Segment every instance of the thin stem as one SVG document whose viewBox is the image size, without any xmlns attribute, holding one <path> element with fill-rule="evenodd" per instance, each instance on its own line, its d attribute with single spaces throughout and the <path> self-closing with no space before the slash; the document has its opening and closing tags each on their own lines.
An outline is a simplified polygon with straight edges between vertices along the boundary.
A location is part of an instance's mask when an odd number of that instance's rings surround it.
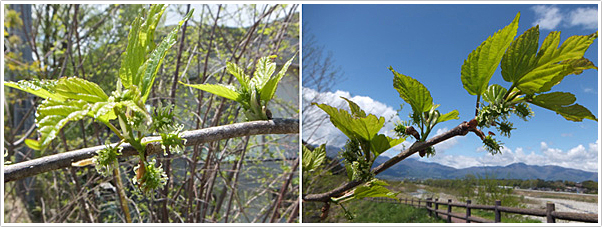
<svg viewBox="0 0 602 227">
<path fill-rule="evenodd" d="M 479 109 L 480 99 L 480 95 L 477 95 L 476 106 L 475 113 L 475 117 L 479 116 L 478 115 Z"/>
<path fill-rule="evenodd" d="M 119 166 L 117 159 L 114 162 L 114 174 L 118 193 L 123 212 L 124 212 L 127 224 L 128 223 L 132 223 L 132 222 L 128 205 L 120 173 Z"/>
<path fill-rule="evenodd" d="M 506 92 L 503 98 L 505 100 L 506 100 L 512 91 L 515 87 L 515 86 L 514 82 L 511 86 Z"/>
<path fill-rule="evenodd" d="M 103 123 L 108 127 L 122 140 L 125 138 L 123 136 L 119 131 L 114 125 L 107 121 L 104 121 L 98 120 Z"/>
</svg>

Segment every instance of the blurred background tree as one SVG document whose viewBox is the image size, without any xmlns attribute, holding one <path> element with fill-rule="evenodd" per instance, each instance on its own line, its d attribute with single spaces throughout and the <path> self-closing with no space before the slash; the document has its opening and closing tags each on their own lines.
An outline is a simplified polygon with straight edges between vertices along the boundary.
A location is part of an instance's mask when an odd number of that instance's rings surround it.
<svg viewBox="0 0 602 227">
<path fill-rule="evenodd" d="M 169 154 L 159 157 L 170 179 L 165 188 L 145 195 L 130 182 L 136 161 L 125 159 L 120 162 L 129 200 L 130 214 L 134 222 L 298 222 L 299 190 L 297 175 L 299 137 L 295 135 L 268 135 L 237 138 L 189 147 L 180 155 Z M 178 36 L 179 41 L 167 54 L 149 98 L 153 106 L 173 104 L 176 120 L 190 130 L 245 121 L 239 105 L 228 100 L 194 89 L 178 86 L 177 81 L 189 83 L 236 83 L 233 77 L 225 72 L 226 62 L 232 62 L 245 67 L 248 74 L 253 74 L 256 60 L 261 57 L 275 54 L 278 69 L 299 50 L 299 20 L 298 5 L 193 5 L 170 5 L 157 29 L 156 41 L 164 37 L 191 8 L 195 9 L 194 15 L 184 26 Z M 4 7 L 4 80 L 16 81 L 23 79 L 55 79 L 67 76 L 77 76 L 97 83 L 106 91 L 114 89 L 122 54 L 125 50 L 130 23 L 146 5 L 103 5 L 17 4 Z M 124 222 L 112 177 L 104 177 L 97 173 L 93 166 L 67 168 L 4 184 L 4 222 Z M 115 141 L 107 127 L 88 118 L 67 124 L 60 133 L 57 140 L 43 153 L 29 149 L 23 144 L 24 138 L 36 138 L 34 119 L 36 106 L 40 102 L 35 97 L 14 89 L 4 88 L 4 162 L 15 163 L 57 153 L 104 144 L 105 140 Z M 299 118 L 299 65 L 296 59 L 282 80 L 270 107 L 274 118 Z"/>
</svg>

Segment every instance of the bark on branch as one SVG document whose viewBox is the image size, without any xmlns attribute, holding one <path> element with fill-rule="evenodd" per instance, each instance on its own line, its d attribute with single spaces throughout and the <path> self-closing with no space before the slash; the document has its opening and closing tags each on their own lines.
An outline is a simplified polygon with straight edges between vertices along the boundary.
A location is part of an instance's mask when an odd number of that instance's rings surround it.
<svg viewBox="0 0 602 227">
<path fill-rule="evenodd" d="M 434 145 L 449 139 L 453 137 L 461 135 L 464 136 L 470 131 L 474 131 L 476 129 L 469 127 L 468 122 L 464 122 L 454 128 L 440 135 L 434 137 L 424 142 L 420 141 L 416 142 L 411 146 L 397 155 L 371 170 L 374 175 L 378 174 L 389 168 L 395 164 L 420 151 Z M 349 181 L 330 191 L 324 193 L 303 195 L 303 201 L 324 202 L 330 201 L 331 197 L 337 197 L 342 195 L 347 191 L 356 187 L 365 182 L 357 181 Z"/>
<path fill-rule="evenodd" d="M 295 134 L 299 133 L 299 123 L 298 119 L 275 119 L 267 121 L 255 121 L 219 126 L 184 132 L 182 138 L 186 139 L 185 146 L 191 146 L 204 143 L 226 139 L 252 135 L 269 134 Z M 71 163 L 75 162 L 95 156 L 97 151 L 102 149 L 106 146 L 102 145 L 47 156 L 31 160 L 4 166 L 4 182 L 9 182 L 36 175 L 42 173 L 71 166 Z M 123 147 L 121 158 L 139 154 L 131 145 L 126 143 L 120 146 Z M 146 154 L 152 154 L 162 151 L 160 143 L 149 143 L 146 148 Z M 161 139 L 159 137 L 147 137 L 147 140 Z"/>
</svg>

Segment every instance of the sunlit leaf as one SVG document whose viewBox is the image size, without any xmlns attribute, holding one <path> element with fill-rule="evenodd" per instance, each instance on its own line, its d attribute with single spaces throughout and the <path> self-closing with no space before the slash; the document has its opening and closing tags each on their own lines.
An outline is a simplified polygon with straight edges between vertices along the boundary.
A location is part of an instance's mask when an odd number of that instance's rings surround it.
<svg viewBox="0 0 602 227">
<path fill-rule="evenodd" d="M 10 87 L 26 92 L 33 94 L 44 99 L 51 99 L 59 101 L 65 100 L 65 97 L 62 96 L 54 91 L 54 87 L 57 85 L 57 80 L 39 80 L 36 79 L 32 80 L 21 80 L 17 82 L 7 81 L 4 82 L 4 85 Z"/>
<path fill-rule="evenodd" d="M 594 69 L 598 70 L 598 67 L 595 66 L 593 62 L 592 63 L 589 59 L 583 58 L 579 58 L 581 59 L 573 59 L 562 61 L 561 64 L 569 64 L 572 66 L 573 70 L 572 74 L 578 75 L 582 73 L 584 71 L 582 70 L 590 69 Z"/>
<path fill-rule="evenodd" d="M 128 42 L 126 50 L 122 55 L 122 61 L 119 73 L 123 86 L 128 88 L 132 85 L 141 86 L 142 75 L 139 71 L 141 67 L 144 64 L 147 54 L 154 50 L 155 50 L 154 35 L 155 30 L 158 23 L 167 6 L 160 4 L 152 4 L 148 13 L 145 10 L 135 18 L 130 27 L 128 38 Z"/>
<path fill-rule="evenodd" d="M 518 23 L 520 16 L 518 12 L 513 21 L 507 26 L 497 32 L 492 36 L 488 37 L 479 47 L 470 53 L 462 66 L 461 73 L 461 78 L 464 88 L 472 95 L 480 95 L 485 91 L 492 76 L 499 64 L 506 50 L 516 35 L 518 27 Z"/>
<path fill-rule="evenodd" d="M 399 92 L 401 98 L 406 102 L 411 105 L 414 112 L 419 113 L 427 112 L 431 109 L 433 105 L 433 101 L 429 91 L 426 87 L 415 79 L 397 72 L 391 67 L 388 68 L 393 72 L 394 76 L 394 85 L 395 89 Z"/>
<path fill-rule="evenodd" d="M 483 94 L 482 97 L 483 97 L 483 101 L 485 101 L 492 104 L 496 103 L 500 103 L 504 101 L 503 98 L 505 94 L 507 91 L 507 89 L 497 84 L 491 84 Z"/>
<path fill-rule="evenodd" d="M 265 83 L 261 89 L 261 99 L 265 101 L 268 101 L 272 99 L 276 91 L 279 82 L 286 73 L 294 58 L 295 58 L 295 54 L 292 58 L 287 61 L 276 76 L 272 77 Z"/>
<path fill-rule="evenodd" d="M 240 102 L 243 101 L 241 95 L 237 92 L 235 90 L 223 85 L 215 84 L 187 84 L 180 82 L 183 85 L 199 89 L 228 99 Z"/>
<path fill-rule="evenodd" d="M 305 146 L 302 147 L 302 171 L 305 173 L 314 171 L 322 164 L 326 157 L 326 153 L 325 146 L 323 143 L 322 145 L 314 149 L 313 151 L 309 149 Z"/>
<path fill-rule="evenodd" d="M 340 97 L 343 99 L 347 101 L 350 108 L 351 112 L 354 117 L 360 117 L 358 118 L 365 117 L 366 117 L 366 113 L 354 102 L 344 97 Z"/>
<path fill-rule="evenodd" d="M 436 123 L 439 123 L 451 120 L 459 119 L 459 112 L 456 110 L 454 110 L 450 112 L 439 116 L 437 119 Z"/>
<path fill-rule="evenodd" d="M 387 184 L 381 181 L 377 180 L 376 180 L 365 185 L 357 187 L 354 191 L 354 198 L 356 199 L 360 199 L 368 197 L 385 197 L 393 199 L 397 199 L 396 197 L 397 193 L 394 193 L 385 187 Z"/>
<path fill-rule="evenodd" d="M 240 83 L 243 90 L 249 90 L 249 79 L 247 75 L 245 74 L 243 69 L 239 67 L 235 64 L 231 62 L 227 62 L 226 68 L 228 72 L 237 78 L 238 82 Z"/>
<path fill-rule="evenodd" d="M 250 87 L 254 87 L 260 90 L 261 90 L 271 77 L 273 73 L 274 73 L 276 69 L 276 65 L 275 63 L 271 61 L 269 57 L 261 57 L 256 64 L 256 69 L 253 77 L 251 78 L 250 83 Z"/>
<path fill-rule="evenodd" d="M 566 92 L 552 92 L 550 93 L 542 94 L 534 96 L 532 99 L 528 99 L 527 101 L 538 106 L 554 111 L 562 116 L 567 120 L 580 122 L 584 119 L 588 119 L 592 120 L 597 121 L 597 118 L 586 108 L 578 104 L 572 104 L 577 100 L 573 94 Z"/>
<path fill-rule="evenodd" d="M 536 54 L 539 36 L 538 27 L 536 26 L 527 31 L 513 42 L 502 60 L 502 75 L 506 81 L 511 82 L 525 94 L 531 94 L 540 93 L 548 91 L 565 77 L 571 74 L 580 74 L 584 69 L 597 68 L 588 60 L 582 58 L 585 52 L 597 37 L 597 32 L 587 36 L 575 36 L 569 37 L 559 48 L 560 38 L 560 32 L 551 32 L 544 41 L 538 53 Z"/>
<path fill-rule="evenodd" d="M 56 83 L 55 89 L 59 94 L 65 97 L 72 99 L 83 100 L 92 103 L 106 101 L 108 97 L 98 84 L 80 78 L 74 77 L 70 77 L 68 78 L 63 78 L 59 79 L 57 85 Z"/>
<path fill-rule="evenodd" d="M 80 120 L 88 113 L 90 104 L 88 104 L 82 100 L 68 100 L 60 102 L 48 99 L 43 101 L 41 105 L 37 108 L 36 119 L 36 123 L 40 137 L 38 147 L 43 149 L 45 147 L 54 139 L 63 126 L 65 126 L 68 122 Z"/>
<path fill-rule="evenodd" d="M 314 104 L 316 105 L 327 113 L 330 117 L 330 119 L 334 126 L 340 130 L 346 135 L 350 138 L 356 138 L 361 139 L 365 141 L 371 141 L 372 139 L 378 132 L 383 126 L 385 121 L 384 117 L 377 118 L 377 117 L 371 114 L 366 116 L 365 118 L 359 118 L 353 117 L 350 113 L 343 109 L 338 109 L 325 104 Z"/>
<path fill-rule="evenodd" d="M 153 50 L 149 58 L 145 62 L 143 66 L 138 70 L 138 74 L 141 79 L 141 82 L 139 87 L 141 90 L 142 96 L 141 100 L 144 104 L 149 95 L 158 71 L 161 64 L 166 55 L 168 50 L 176 43 L 177 39 L 177 34 L 182 24 L 186 21 L 191 17 L 194 10 L 190 10 L 189 12 L 179 23 L 161 42 L 157 48 Z"/>
<path fill-rule="evenodd" d="M 379 134 L 373 138 L 370 144 L 371 144 L 371 150 L 374 154 L 376 158 L 377 157 L 385 151 L 386 151 L 395 146 L 403 142 L 406 139 L 402 138 L 394 139 L 386 136 L 382 134 Z"/>
</svg>

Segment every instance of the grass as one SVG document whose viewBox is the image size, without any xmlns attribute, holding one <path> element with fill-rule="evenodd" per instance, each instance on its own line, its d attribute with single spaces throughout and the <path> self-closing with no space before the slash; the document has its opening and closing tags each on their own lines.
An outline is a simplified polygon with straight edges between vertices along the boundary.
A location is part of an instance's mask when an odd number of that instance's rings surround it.
<svg viewBox="0 0 602 227">
<path fill-rule="evenodd" d="M 355 200 L 343 204 L 348 211 L 354 216 L 353 220 L 348 220 L 345 216 L 343 210 L 337 205 L 331 205 L 329 216 L 325 222 L 329 222 L 340 223 L 344 222 L 359 223 L 444 223 L 445 220 L 438 218 L 429 216 L 427 210 L 423 208 L 416 208 L 408 205 L 400 204 L 375 202 L 366 200 Z"/>
<path fill-rule="evenodd" d="M 501 222 L 504 223 L 541 223 L 541 221 L 539 220 L 527 217 L 521 215 L 505 213 L 502 212 L 501 217 Z M 492 220 L 496 219 L 495 218 L 495 214 L 493 211 L 483 210 L 471 209 L 471 216 L 475 216 Z M 452 207 L 452 212 L 457 213 L 466 214 L 466 208 L 460 207 Z M 447 205 L 439 205 L 438 210 L 447 210 Z"/>
</svg>

